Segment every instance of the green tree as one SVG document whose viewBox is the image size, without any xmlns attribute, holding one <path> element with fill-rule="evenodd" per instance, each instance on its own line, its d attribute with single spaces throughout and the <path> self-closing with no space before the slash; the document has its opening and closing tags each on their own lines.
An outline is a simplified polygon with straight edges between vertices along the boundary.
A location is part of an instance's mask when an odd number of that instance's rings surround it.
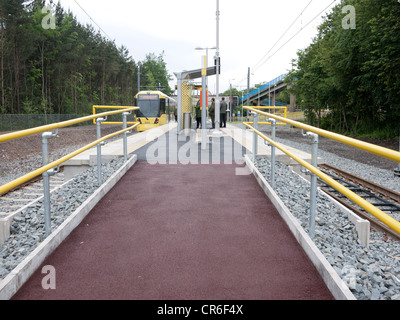
<svg viewBox="0 0 400 320">
<path fill-rule="evenodd" d="M 141 88 L 143 82 L 143 87 L 151 88 L 156 89 L 160 87 L 164 89 L 162 91 L 167 95 L 171 94 L 172 90 L 169 86 L 169 81 L 173 78 L 168 73 L 165 62 L 163 57 L 164 53 L 163 51 L 158 57 L 153 53 L 147 54 L 145 60 L 141 64 L 141 72 L 144 76 L 144 80 L 141 84 Z"/>
<path fill-rule="evenodd" d="M 328 106 L 331 111 L 329 117 L 330 121 L 323 121 L 330 124 L 331 128 L 345 133 L 362 134 L 369 134 L 373 131 L 385 132 L 386 136 L 394 136 L 398 135 L 400 119 L 399 112 L 400 75 L 397 71 L 400 67 L 400 36 L 398 18 L 400 14 L 400 6 L 395 1 L 385 0 L 345 0 L 335 7 L 325 18 L 323 23 L 319 26 L 318 33 L 309 47 L 299 51 L 292 70 L 287 79 L 297 97 L 297 104 L 307 111 L 311 123 L 315 117 L 321 125 L 321 117 L 320 110 Z M 346 5 L 351 5 L 355 8 L 356 16 L 356 29 L 343 29 L 342 22 L 345 16 L 341 9 Z"/>
<path fill-rule="evenodd" d="M 45 1 L 41 0 L 26 1 L 18 0 L 0 0 L 0 83 L 0 113 L 36 112 L 41 113 L 73 113 L 84 114 L 91 113 L 92 104 L 115 105 L 133 105 L 134 96 L 137 92 L 138 67 L 125 46 L 117 47 L 114 41 L 104 37 L 90 25 L 83 26 L 71 12 L 65 12 L 60 3 L 54 5 L 51 0 L 52 14 L 42 11 Z M 171 93 L 168 83 L 171 79 L 162 54 L 158 56 L 151 52 L 142 63 L 142 85 L 151 86 L 155 89 L 159 86 L 164 87 L 163 91 L 167 94 Z M 55 22 L 50 28 L 46 24 L 48 18 Z"/>
</svg>

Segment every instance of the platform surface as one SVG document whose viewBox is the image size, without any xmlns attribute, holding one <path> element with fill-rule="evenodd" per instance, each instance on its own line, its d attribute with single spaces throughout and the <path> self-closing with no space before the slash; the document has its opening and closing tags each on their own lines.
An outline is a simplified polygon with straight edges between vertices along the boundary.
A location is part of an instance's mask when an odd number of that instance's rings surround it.
<svg viewBox="0 0 400 320">
<path fill-rule="evenodd" d="M 12 299 L 129 299 L 202 300 L 206 299 L 299 300 L 329 300 L 333 298 L 317 271 L 280 216 L 252 175 L 236 175 L 238 164 L 151 164 L 146 161 L 138 161 L 59 247 L 42 264 L 54 266 L 56 273 L 56 290 L 43 290 L 42 284 L 43 275 L 40 268 Z"/>
</svg>

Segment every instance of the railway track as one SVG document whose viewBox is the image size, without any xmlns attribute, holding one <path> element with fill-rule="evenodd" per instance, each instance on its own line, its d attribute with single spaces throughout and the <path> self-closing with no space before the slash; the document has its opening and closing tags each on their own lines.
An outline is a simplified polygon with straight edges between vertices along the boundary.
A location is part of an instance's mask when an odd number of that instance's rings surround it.
<svg viewBox="0 0 400 320">
<path fill-rule="evenodd" d="M 17 187 L 12 189 L 5 193 L 0 196 L 0 218 L 5 217 L 13 213 L 35 201 L 43 197 L 43 187 L 42 176 L 38 176 Z M 61 167 L 60 172 L 50 178 L 50 190 L 52 191 L 57 188 L 64 184 L 64 173 Z"/>
<path fill-rule="evenodd" d="M 326 164 L 319 165 L 321 171 L 322 171 L 352 191 L 392 217 L 398 221 L 400 217 L 400 193 L 394 191 L 381 186 L 373 182 L 364 179 L 345 171 Z M 343 195 L 328 185 L 323 180 L 318 179 L 321 189 L 333 198 L 354 212 L 361 217 L 368 220 L 378 229 L 387 233 L 400 240 L 400 234 L 393 230 L 385 224 L 380 221 L 363 209 L 353 203 Z"/>
</svg>

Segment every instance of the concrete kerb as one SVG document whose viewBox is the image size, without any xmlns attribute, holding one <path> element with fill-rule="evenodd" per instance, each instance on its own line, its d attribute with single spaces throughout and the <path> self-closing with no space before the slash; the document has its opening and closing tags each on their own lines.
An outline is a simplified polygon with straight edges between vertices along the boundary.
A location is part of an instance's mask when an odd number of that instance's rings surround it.
<svg viewBox="0 0 400 320">
<path fill-rule="evenodd" d="M 63 163 L 65 180 L 68 180 L 72 178 L 76 175 L 91 167 L 97 165 L 97 151 L 96 147 L 94 147 L 68 160 Z M 167 123 L 167 124 L 147 130 L 142 132 L 138 132 L 127 137 L 128 151 L 128 155 L 147 144 L 155 140 L 167 132 L 176 127 L 176 123 Z M 101 150 L 101 155 L 102 163 L 105 163 L 124 155 L 123 152 L 123 138 L 121 137 L 102 146 Z"/>
<path fill-rule="evenodd" d="M 355 225 L 357 233 L 358 236 L 361 244 L 368 248 L 370 243 L 370 225 L 371 225 L 369 221 L 360 217 L 333 198 L 322 190 L 323 189 L 318 188 L 323 195 L 327 198 L 342 212 L 346 214 L 351 222 Z"/>
<path fill-rule="evenodd" d="M 82 221 L 90 212 L 94 207 L 104 196 L 122 177 L 137 161 L 137 155 L 134 155 L 129 158 L 127 162 L 105 182 L 76 210 L 53 232 L 32 252 L 15 268 L 11 272 L 9 275 L 0 282 L 0 300 L 9 300 L 23 285 L 40 266 L 43 262 L 61 243 Z"/>
<path fill-rule="evenodd" d="M 320 251 L 309 236 L 304 230 L 275 192 L 255 166 L 250 158 L 245 154 L 245 161 L 248 168 L 253 174 L 258 182 L 281 216 L 284 220 L 295 237 L 318 271 L 330 291 L 336 300 L 357 300 L 343 280 L 339 276 Z"/>
<path fill-rule="evenodd" d="M 33 206 L 38 202 L 42 200 L 44 196 L 41 196 L 23 207 L 14 212 L 13 212 L 6 216 L 2 218 L 0 218 L 0 245 L 4 243 L 5 239 L 6 240 L 10 233 L 10 228 L 13 221 L 13 218 L 20 213 L 28 208 Z M 68 184 L 71 181 L 66 181 L 66 182 L 59 186 L 51 190 L 50 193 L 52 193 L 58 190 Z"/>
</svg>

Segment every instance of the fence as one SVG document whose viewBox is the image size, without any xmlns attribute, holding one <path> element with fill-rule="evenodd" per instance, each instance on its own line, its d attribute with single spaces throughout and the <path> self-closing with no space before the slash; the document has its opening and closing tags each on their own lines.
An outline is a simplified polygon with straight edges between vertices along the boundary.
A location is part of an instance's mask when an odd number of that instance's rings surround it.
<svg viewBox="0 0 400 320">
<path fill-rule="evenodd" d="M 22 130 L 55 123 L 66 121 L 78 118 L 82 115 L 72 114 L 0 114 L 0 131 L 7 131 Z M 79 125 L 87 125 L 91 123 L 90 121 L 78 124 Z"/>
</svg>

